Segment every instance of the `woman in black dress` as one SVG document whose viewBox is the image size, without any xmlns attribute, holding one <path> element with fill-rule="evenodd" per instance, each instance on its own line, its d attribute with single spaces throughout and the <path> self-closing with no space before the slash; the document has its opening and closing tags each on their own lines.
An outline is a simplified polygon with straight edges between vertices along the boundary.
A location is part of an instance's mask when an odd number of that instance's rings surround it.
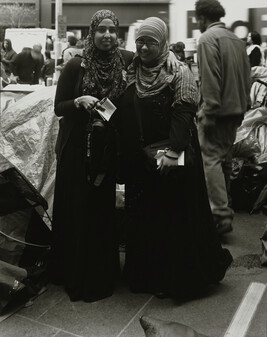
<svg viewBox="0 0 267 337">
<path fill-rule="evenodd" d="M 137 53 L 128 74 L 128 88 L 122 99 L 121 107 L 122 125 L 122 143 L 124 147 L 126 182 L 126 209 L 128 216 L 125 275 L 133 292 L 151 292 L 160 296 L 187 297 L 197 294 L 208 285 L 222 280 L 233 258 L 228 250 L 222 248 L 216 233 L 208 200 L 201 155 L 194 118 L 197 110 L 198 91 L 192 75 L 188 67 L 181 63 L 177 72 L 172 74 L 166 70 L 166 58 L 168 54 L 167 27 L 161 19 L 152 17 L 145 20 L 139 29 L 136 40 Z M 158 160 L 158 165 L 147 160 L 143 147 L 151 144 L 164 142 L 166 140 L 170 143 Z M 185 150 L 184 166 L 180 153 Z M 178 167 L 178 157 L 181 162 Z"/>
<path fill-rule="evenodd" d="M 92 19 L 88 36 L 86 41 L 84 57 L 75 57 L 66 64 L 58 82 L 55 100 L 55 112 L 57 116 L 63 117 L 60 121 L 60 128 L 57 145 L 57 167 L 53 214 L 53 221 L 52 234 L 53 239 L 50 268 L 52 283 L 63 284 L 71 300 L 95 301 L 112 295 L 114 283 L 120 270 L 118 248 L 115 232 L 114 216 L 115 206 L 115 172 L 116 164 L 115 147 L 116 143 L 114 131 L 110 122 L 105 122 L 93 109 L 103 97 L 108 97 L 116 107 L 118 99 L 126 89 L 125 70 L 132 60 L 133 53 L 118 49 L 117 43 L 118 29 L 118 20 L 110 10 L 102 10 L 95 13 Z"/>
</svg>

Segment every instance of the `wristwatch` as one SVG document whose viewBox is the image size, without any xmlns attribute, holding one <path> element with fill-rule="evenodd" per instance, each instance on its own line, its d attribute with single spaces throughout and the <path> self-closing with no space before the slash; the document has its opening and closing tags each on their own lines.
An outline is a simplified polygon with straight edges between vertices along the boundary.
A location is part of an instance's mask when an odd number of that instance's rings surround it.
<svg viewBox="0 0 267 337">
<path fill-rule="evenodd" d="M 79 108 L 80 107 L 80 103 L 79 98 L 75 98 L 74 100 L 74 104 L 76 108 Z"/>
</svg>

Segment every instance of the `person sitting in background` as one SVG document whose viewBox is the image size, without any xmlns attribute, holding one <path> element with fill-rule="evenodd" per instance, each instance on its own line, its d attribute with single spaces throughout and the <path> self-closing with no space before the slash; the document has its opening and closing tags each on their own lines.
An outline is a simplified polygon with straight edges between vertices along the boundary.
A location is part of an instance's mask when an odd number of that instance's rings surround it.
<svg viewBox="0 0 267 337">
<path fill-rule="evenodd" d="M 248 55 L 251 67 L 258 66 L 263 66 L 264 64 L 264 59 L 263 52 L 261 48 L 262 41 L 261 37 L 259 33 L 255 31 L 253 31 L 249 33 L 247 37 L 247 46 L 248 44 L 247 51 L 247 55 Z"/>
<path fill-rule="evenodd" d="M 12 65 L 13 62 L 17 54 L 13 49 L 12 46 L 11 40 L 9 39 L 5 39 L 2 47 L 4 51 L 2 59 L 2 63 L 5 69 L 6 74 L 9 75 L 13 72 Z"/>
<path fill-rule="evenodd" d="M 51 54 L 50 51 L 46 50 L 45 53 L 46 60 L 45 61 L 43 66 L 41 70 L 41 78 L 43 78 L 46 83 L 46 78 L 53 78 L 53 75 L 55 71 L 55 60 L 51 58 Z"/>
</svg>

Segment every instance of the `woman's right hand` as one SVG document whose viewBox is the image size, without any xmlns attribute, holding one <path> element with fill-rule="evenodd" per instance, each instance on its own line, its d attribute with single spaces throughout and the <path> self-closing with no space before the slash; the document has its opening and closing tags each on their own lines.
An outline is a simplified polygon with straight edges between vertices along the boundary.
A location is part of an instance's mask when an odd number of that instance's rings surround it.
<svg viewBox="0 0 267 337">
<path fill-rule="evenodd" d="M 88 95 L 84 95 L 84 96 L 79 97 L 79 105 L 84 107 L 87 111 L 91 111 L 97 104 L 99 101 L 99 99 L 93 96 Z"/>
<path fill-rule="evenodd" d="M 174 159 L 171 159 L 163 155 L 159 160 L 160 161 L 158 166 L 157 169 L 158 170 L 159 170 L 161 175 L 167 175 L 172 169 L 177 168 L 178 164 L 178 158 Z"/>
</svg>

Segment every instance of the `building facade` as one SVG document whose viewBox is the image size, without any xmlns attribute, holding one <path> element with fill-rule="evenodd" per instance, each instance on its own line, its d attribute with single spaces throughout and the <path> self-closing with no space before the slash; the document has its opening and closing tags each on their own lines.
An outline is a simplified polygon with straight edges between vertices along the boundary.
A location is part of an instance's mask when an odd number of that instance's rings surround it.
<svg viewBox="0 0 267 337">
<path fill-rule="evenodd" d="M 171 0 L 82 0 L 78 1 L 74 0 L 62 0 L 62 15 L 67 17 L 67 31 L 73 31 L 80 37 L 85 37 L 88 33 L 88 28 L 92 16 L 96 11 L 104 8 L 112 10 L 117 16 L 120 22 L 120 37 L 126 39 L 129 26 L 138 20 L 142 20 L 150 16 L 157 16 L 161 18 L 169 25 L 169 4 Z M 22 22 L 21 27 L 55 28 L 55 6 L 56 0 L 25 0 L 23 1 L 18 1 L 26 6 L 34 6 L 36 10 L 35 16 L 27 17 Z M 0 0 L 0 13 L 2 4 L 10 3 L 12 1 Z"/>
<path fill-rule="evenodd" d="M 168 25 L 169 21 L 169 0 L 94 0 L 89 1 L 87 0 L 79 1 L 67 0 L 63 0 L 62 7 L 62 15 L 67 16 L 67 30 L 70 31 L 74 30 L 83 37 L 87 35 L 90 22 L 92 16 L 96 11 L 104 8 L 112 10 L 118 17 L 120 24 L 120 37 L 126 40 L 126 36 L 129 26 L 137 20 L 144 19 L 149 16 L 157 16 L 163 19 Z M 55 0 L 38 0 L 45 2 L 47 7 L 49 7 L 48 3 L 51 2 L 51 7 L 50 23 L 48 17 L 43 17 L 42 23 L 51 27 L 54 28 L 55 24 Z"/>
<path fill-rule="evenodd" d="M 142 20 L 149 16 L 157 16 L 163 19 L 169 27 L 170 39 L 169 43 L 174 43 L 178 41 L 183 41 L 187 38 L 198 38 L 200 34 L 195 18 L 194 11 L 195 0 L 103 0 L 62 0 L 62 15 L 67 18 L 67 30 L 75 32 L 80 37 L 85 37 L 88 32 L 88 27 L 93 13 L 100 9 L 106 8 L 115 12 L 120 22 L 120 29 L 119 36 L 126 41 L 129 26 L 138 20 Z M 262 35 L 263 41 L 267 43 L 267 4 L 266 0 L 231 0 L 220 0 L 221 4 L 225 7 L 226 16 L 221 20 L 226 23 L 226 26 L 234 32 L 241 38 L 246 37 L 248 31 L 256 30 Z M 56 0 L 13 0 L 13 1 L 22 3 L 27 6 L 36 8 L 34 15 L 26 16 L 22 22 L 21 27 L 55 28 L 55 14 Z M 13 2 L 10 0 L 0 0 L 0 25 L 10 27 L 10 25 L 3 25 L 3 17 L 1 7 L 4 4 Z"/>
</svg>

